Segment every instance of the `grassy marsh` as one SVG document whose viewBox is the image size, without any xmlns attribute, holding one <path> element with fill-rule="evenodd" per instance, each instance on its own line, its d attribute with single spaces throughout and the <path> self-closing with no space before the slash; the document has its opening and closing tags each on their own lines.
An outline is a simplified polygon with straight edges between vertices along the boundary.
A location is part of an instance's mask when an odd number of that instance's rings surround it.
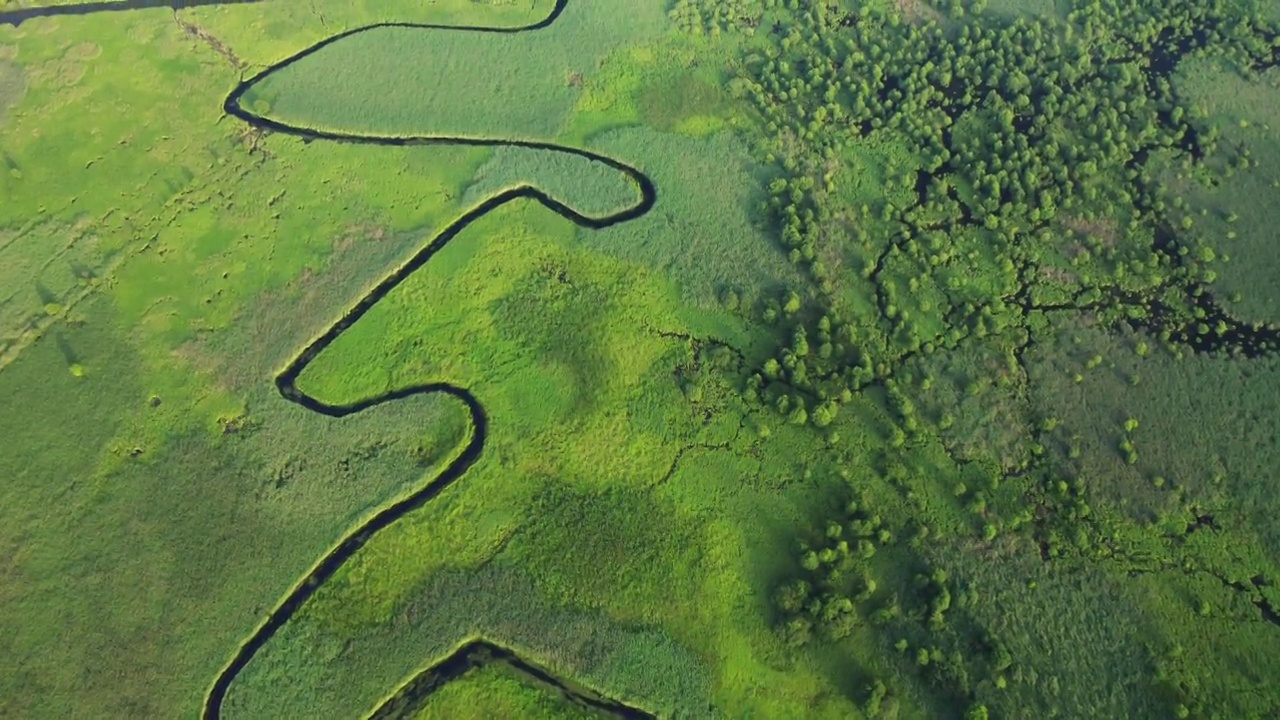
<svg viewBox="0 0 1280 720">
<path fill-rule="evenodd" d="M 1148 13 L 1179 39 L 1190 12 L 1234 13 L 1236 3 L 1171 6 L 1140 2 L 749 3 L 571 0 L 555 23 L 532 34 L 384 28 L 347 36 L 260 80 L 243 99 L 248 110 L 300 128 L 366 135 L 535 140 L 613 157 L 653 179 L 658 201 L 647 215 L 598 231 L 525 199 L 505 204 L 473 223 L 316 358 L 298 384 L 321 401 L 342 404 L 433 381 L 469 388 L 489 416 L 485 452 L 457 484 L 370 539 L 269 642 L 230 688 L 225 718 L 362 716 L 418 672 L 477 638 L 512 648 L 565 680 L 664 717 L 1266 717 L 1274 715 L 1280 531 L 1274 519 L 1275 361 L 1206 354 L 1138 327 L 1153 297 L 1174 306 L 1188 287 L 1207 286 L 1246 321 L 1277 321 L 1269 250 L 1275 69 L 1250 77 L 1206 54 L 1179 58 L 1165 78 L 1116 48 L 1156 43 L 1130 24 Z M 323 553 L 371 514 L 434 478 L 474 435 L 465 406 L 442 396 L 415 397 L 337 420 L 281 400 L 271 380 L 356 301 L 455 220 L 497 192 L 528 184 L 587 217 L 606 217 L 638 202 L 636 185 L 618 170 L 570 153 L 516 146 L 371 146 L 266 133 L 221 112 L 238 81 L 346 30 L 384 21 L 518 28 L 548 17 L 554 2 L 318 0 L 37 18 L 0 30 L 0 513 L 0 613 L 19 629 L 0 640 L 0 715 L 8 717 L 191 717 L 229 655 Z M 420 717 L 578 717 L 574 706 L 488 666 L 432 694 Z M 1039 130 L 1019 95 L 1077 50 L 1080 92 L 1036 91 L 1054 127 Z M 966 102 L 947 98 L 935 52 L 992 53 Z M 1169 108 L 1185 100 L 1198 138 L 1218 133 L 1221 147 L 1196 159 Z M 1051 143 L 1099 172 L 1079 178 L 1027 159 Z M 1189 260 L 1161 259 L 1156 220 L 1171 225 Z M 783 597 L 798 579 L 809 584 L 804 604 Z"/>
</svg>

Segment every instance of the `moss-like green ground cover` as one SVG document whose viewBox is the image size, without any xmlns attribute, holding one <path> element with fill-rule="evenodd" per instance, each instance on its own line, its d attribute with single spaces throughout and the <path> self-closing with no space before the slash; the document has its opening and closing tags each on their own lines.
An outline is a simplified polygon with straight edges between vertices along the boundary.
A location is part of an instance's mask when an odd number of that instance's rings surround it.
<svg viewBox="0 0 1280 720">
<path fill-rule="evenodd" d="M 1274 520 L 1275 358 L 1199 352 L 1192 290 L 1203 286 L 1246 321 L 1276 321 L 1267 242 L 1276 71 L 1240 72 L 1267 51 L 1267 3 L 839 2 L 572 0 L 548 28 L 515 34 L 398 27 L 351 34 L 260 80 L 242 97 L 244 109 L 296 128 L 381 137 L 415 136 L 537 141 L 611 157 L 652 179 L 658 200 L 646 215 L 600 230 L 580 226 L 525 198 L 476 220 L 313 359 L 297 387 L 326 404 L 350 403 L 424 383 L 446 382 L 473 392 L 489 419 L 482 455 L 454 485 L 371 538 L 257 653 L 229 687 L 224 718 L 360 717 L 472 639 L 508 647 L 569 684 L 662 717 L 1273 717 L 1277 710 L 1280 528 Z M 221 110 L 238 81 L 348 29 L 389 21 L 517 29 L 547 18 L 553 2 L 316 0 L 34 18 L 0 31 L 0 614 L 17 630 L 0 635 L 0 717 L 193 717 L 227 659 L 324 553 L 368 517 L 436 477 L 476 435 L 463 404 L 440 395 L 411 397 L 335 420 L 283 400 L 271 381 L 307 344 L 444 228 L 497 192 L 529 185 L 587 218 L 608 217 L 642 200 L 626 174 L 571 152 L 515 146 L 372 146 L 260 131 Z M 474 670 L 427 697 L 419 717 L 581 717 L 580 708 L 496 664 Z M 1165 78 L 1124 48 L 1163 52 L 1163 37 L 1192 38 Z M 1157 300 L 1193 334 L 1142 330 Z"/>
</svg>

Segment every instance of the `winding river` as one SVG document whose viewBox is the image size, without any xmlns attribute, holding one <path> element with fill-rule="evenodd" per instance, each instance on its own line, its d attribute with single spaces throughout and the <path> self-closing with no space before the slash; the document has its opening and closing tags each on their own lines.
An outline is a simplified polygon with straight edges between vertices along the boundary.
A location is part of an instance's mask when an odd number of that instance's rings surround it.
<svg viewBox="0 0 1280 720">
<path fill-rule="evenodd" d="M 488 424 L 483 404 L 467 389 L 446 383 L 417 384 L 344 405 L 329 404 L 302 391 L 296 383 L 307 367 L 383 298 L 433 258 L 447 244 L 482 216 L 514 200 L 531 199 L 583 228 L 600 229 L 639 218 L 653 207 L 657 198 L 653 181 L 639 170 L 620 161 L 587 150 L 542 142 L 427 135 L 391 136 L 319 130 L 285 123 L 245 109 L 241 101 L 252 86 L 334 43 L 357 34 L 388 27 L 440 31 L 503 34 L 534 32 L 552 25 L 563 12 L 569 0 L 557 0 L 551 12 L 540 21 L 523 27 L 501 28 L 395 22 L 367 25 L 333 35 L 239 82 L 223 102 L 224 112 L 258 129 L 315 141 L 382 146 L 413 146 L 443 144 L 525 148 L 573 155 L 624 173 L 639 191 L 636 203 L 604 217 L 588 217 L 530 185 L 519 186 L 490 197 L 455 220 L 386 277 L 299 352 L 274 381 L 281 397 L 314 412 L 341 419 L 377 406 L 415 396 L 439 393 L 459 399 L 468 409 L 472 430 L 469 441 L 459 455 L 441 473 L 402 498 L 385 506 L 339 540 L 298 581 L 240 646 L 212 683 L 205 698 L 202 713 L 204 720 L 220 720 L 226 696 L 243 670 L 336 572 L 376 535 L 407 514 L 434 499 L 466 473 L 484 451 Z M 474 640 L 407 681 L 369 715 L 375 719 L 401 717 L 419 707 L 430 693 L 475 667 L 490 662 L 502 662 L 529 680 L 551 688 L 577 705 L 621 718 L 653 718 L 649 713 L 572 686 L 506 649 L 483 640 Z M 166 7 L 176 9 L 193 6 L 247 4 L 262 0 L 127 0 L 0 11 L 0 24 L 18 25 L 33 18 Z M 1174 337 L 1198 350 L 1233 348 L 1250 357 L 1280 347 L 1280 331 L 1229 322 L 1229 331 L 1211 334 L 1209 340 L 1186 331 L 1174 331 Z M 1214 322 L 1231 318 L 1206 296 L 1199 296 L 1198 304 Z M 928 178 L 920 176 L 917 191 L 923 192 Z M 1162 314 L 1156 311 L 1152 325 L 1161 326 Z"/>
<path fill-rule="evenodd" d="M 224 111 L 256 128 L 312 140 L 383 146 L 408 146 L 442 144 L 519 147 L 574 155 L 607 166 L 626 175 L 640 191 L 637 203 L 604 217 L 587 217 L 532 186 L 523 185 L 492 196 L 462 215 L 366 294 L 337 321 L 305 347 L 274 381 L 282 397 L 314 412 L 340 418 L 380 405 L 418 395 L 440 393 L 460 399 L 468 409 L 473 430 L 465 449 L 442 473 L 405 497 L 379 511 L 340 540 L 299 580 L 242 645 L 214 681 L 202 709 L 205 720 L 217 720 L 232 684 L 256 655 L 339 569 L 379 532 L 434 498 L 464 474 L 482 454 L 487 432 L 487 419 L 483 406 L 468 390 L 446 383 L 418 384 L 345 405 L 331 405 L 298 389 L 297 380 L 310 363 L 390 292 L 429 261 L 443 247 L 479 218 L 514 200 L 531 199 L 580 226 L 597 230 L 640 217 L 654 206 L 657 195 L 652 181 L 637 169 L 611 158 L 581 149 L 541 142 L 432 136 L 384 136 L 314 130 L 281 122 L 245 109 L 240 102 L 247 91 L 257 83 L 344 38 L 384 27 L 499 34 L 533 32 L 551 25 L 563 12 L 568 0 L 558 0 L 549 15 L 537 23 L 512 29 L 411 23 L 380 23 L 356 28 L 328 38 L 240 82 L 224 101 Z M 648 718 L 652 715 L 569 686 L 507 650 L 485 642 L 473 642 L 432 668 L 423 671 L 373 712 L 373 717 L 389 717 L 390 708 L 403 707 L 410 698 L 420 699 L 447 679 L 460 675 L 458 668 L 478 663 L 476 649 L 484 649 L 485 657 L 506 662 L 523 675 L 558 690 L 576 703 L 624 718 Z"/>
<path fill-rule="evenodd" d="M 347 37 L 383 28 L 498 34 L 530 33 L 550 26 L 561 16 L 569 0 L 557 0 L 548 16 L 527 26 L 505 28 L 401 22 L 376 23 L 337 33 L 239 82 L 223 103 L 223 111 L 257 129 L 298 137 L 305 141 L 323 141 L 380 146 L 458 145 L 525 148 L 573 155 L 608 167 L 625 175 L 638 191 L 636 203 L 603 217 L 587 217 L 531 185 L 522 185 L 489 197 L 454 221 L 372 289 L 331 326 L 302 349 L 274 381 L 281 397 L 314 412 L 341 419 L 374 407 L 418 395 L 441 394 L 459 399 L 468 409 L 472 431 L 464 450 L 439 474 L 408 495 L 384 507 L 340 539 L 301 578 L 241 645 L 213 682 L 205 698 L 202 715 L 205 720 L 220 720 L 226 696 L 238 677 L 259 652 L 340 568 L 378 533 L 437 496 L 465 473 L 482 454 L 487 434 L 487 416 L 481 403 L 466 389 L 446 383 L 417 384 L 344 405 L 331 405 L 298 389 L 297 380 L 312 361 L 379 302 L 475 221 L 513 200 L 530 199 L 582 227 L 598 230 L 645 215 L 656 203 L 656 190 L 650 178 L 635 168 L 614 159 L 582 149 L 545 142 L 468 138 L 440 135 L 389 136 L 323 131 L 281 122 L 245 109 L 240 102 L 248 90 L 268 77 Z M 547 687 L 577 706 L 628 720 L 644 720 L 653 715 L 556 678 L 549 671 L 517 656 L 514 651 L 483 640 L 472 640 L 436 664 L 417 673 L 370 713 L 373 718 L 395 718 L 417 711 L 430 693 L 475 667 L 491 662 L 503 663 L 528 681 Z M 190 7 L 257 3 L 263 0 L 121 0 L 26 8 L 0 12 L 0 25 L 18 26 L 30 19 L 161 8 L 177 10 Z"/>
</svg>

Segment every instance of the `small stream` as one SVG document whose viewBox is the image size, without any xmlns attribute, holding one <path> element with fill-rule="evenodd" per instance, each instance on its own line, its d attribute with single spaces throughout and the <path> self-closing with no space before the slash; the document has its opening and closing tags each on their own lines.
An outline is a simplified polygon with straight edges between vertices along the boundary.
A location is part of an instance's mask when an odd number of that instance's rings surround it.
<svg viewBox="0 0 1280 720">
<path fill-rule="evenodd" d="M 321 41 L 239 83 L 224 102 L 224 112 L 258 129 L 297 137 L 307 142 L 324 141 L 379 146 L 461 145 L 496 147 L 517 147 L 571 154 L 605 165 L 626 175 L 639 190 L 636 204 L 604 217 L 587 217 L 531 186 L 518 186 L 488 198 L 456 220 L 366 294 L 322 334 L 307 345 L 274 381 L 282 397 L 314 412 L 341 418 L 379 405 L 419 395 L 441 393 L 460 399 L 468 408 L 473 429 L 470 442 L 456 460 L 437 477 L 403 499 L 384 508 L 337 543 L 295 584 L 294 588 L 243 643 L 216 679 L 206 698 L 203 713 L 204 720 L 219 720 L 227 693 L 244 668 L 325 583 L 376 534 L 434 498 L 463 475 L 481 456 L 487 434 L 487 417 L 480 402 L 468 390 L 446 383 L 411 386 L 346 405 L 330 405 L 298 389 L 297 381 L 309 364 L 388 294 L 419 269 L 476 220 L 516 199 L 532 199 L 583 228 L 601 229 L 641 217 L 654 206 L 657 196 L 652 180 L 638 170 L 617 160 L 582 149 L 542 142 L 431 136 L 381 136 L 318 130 L 291 125 L 249 111 L 240 104 L 246 92 L 257 83 L 344 38 L 385 27 L 506 34 L 535 31 L 547 27 L 562 14 L 569 0 L 559 0 L 546 18 L 534 24 L 515 28 L 494 28 L 407 23 L 380 23 L 348 30 Z M 401 700 L 417 702 L 442 684 L 484 661 L 503 661 L 530 677 L 561 690 L 571 699 L 623 719 L 652 717 L 634 708 L 579 691 L 494 644 L 476 642 L 421 674 L 397 692 L 390 702 Z"/>
</svg>

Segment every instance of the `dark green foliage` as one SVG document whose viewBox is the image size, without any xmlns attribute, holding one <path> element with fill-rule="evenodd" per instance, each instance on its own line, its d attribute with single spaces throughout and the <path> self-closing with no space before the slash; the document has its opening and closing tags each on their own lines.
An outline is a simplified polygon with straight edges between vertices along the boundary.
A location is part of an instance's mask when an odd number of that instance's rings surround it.
<svg viewBox="0 0 1280 720">
<path fill-rule="evenodd" d="M 875 509 L 865 497 L 848 502 L 843 512 L 827 522 L 825 532 L 799 544 L 797 565 L 802 577 L 787 581 L 777 589 L 774 600 L 779 630 L 789 645 L 799 646 L 816 639 L 826 643 L 840 642 L 858 630 L 879 637 L 882 646 L 906 655 L 890 665 L 902 692 L 934 694 L 949 701 L 972 702 L 980 680 L 993 684 L 1015 664 L 1007 648 L 974 621 L 967 609 L 976 602 L 977 588 L 957 585 L 943 568 L 930 567 L 929 554 L 923 544 L 895 542 L 892 528 L 913 529 L 916 538 L 928 535 L 917 521 L 903 516 L 898 508 L 890 505 L 891 520 Z M 888 690 L 883 678 L 872 680 L 862 703 L 872 718 L 882 711 Z"/>
<path fill-rule="evenodd" d="M 670 11 L 670 16 L 675 24 L 684 31 L 696 34 L 705 34 L 718 35 L 723 32 L 734 31 L 754 32 L 760 20 L 762 9 L 762 0 L 675 0 Z"/>
<path fill-rule="evenodd" d="M 947 575 L 948 559 L 983 552 L 1027 553 L 1047 563 L 1107 564 L 1119 557 L 1221 567 L 1225 583 L 1239 583 L 1249 564 L 1209 554 L 1181 555 L 1124 514 L 1094 487 L 1110 478 L 1085 472 L 1078 460 L 1092 448 L 1033 402 L 1046 369 L 1068 363 L 1076 386 L 1114 370 L 1117 359 L 1103 354 L 1031 353 L 1055 317 L 1077 315 L 1108 329 L 1144 328 L 1176 355 L 1201 350 L 1248 357 L 1276 351 L 1274 328 L 1253 325 L 1258 341 L 1238 340 L 1252 331 L 1216 307 L 1205 290 L 1224 260 L 1201 219 L 1208 212 L 1184 201 L 1185 186 L 1170 185 L 1175 166 L 1209 188 L 1251 165 L 1247 149 L 1231 146 L 1179 92 L 1172 81 L 1182 62 L 1213 57 L 1248 78 L 1276 62 L 1277 25 L 1256 14 L 1253 2 L 1074 1 L 1065 17 L 1009 20 L 983 13 L 985 3 L 935 2 L 945 19 L 911 18 L 873 3 L 769 2 L 763 18 L 772 35 L 749 54 L 732 91 L 752 101 L 766 130 L 758 151 L 782 173 L 767 186 L 781 249 L 813 282 L 757 309 L 763 322 L 780 324 L 778 349 L 747 382 L 748 393 L 798 421 L 826 427 L 854 395 L 878 397 L 892 417 L 886 444 L 907 459 L 939 434 L 953 457 L 976 472 L 929 489 L 953 494 L 968 516 L 966 541 L 892 504 L 883 506 L 887 525 L 909 540 L 904 547 L 851 536 L 847 523 L 870 520 L 840 515 L 837 533 L 806 541 L 797 558 L 799 576 L 777 607 L 783 627 L 813 627 L 812 640 L 837 641 L 859 625 L 843 613 L 847 605 L 898 651 L 924 684 L 922 692 L 963 717 L 1020 716 L 1005 687 L 1035 682 L 1035 670 L 1021 670 L 1007 643 L 991 633 L 990 613 L 975 616 L 976 587 Z M 1243 702 L 1222 691 L 1226 686 L 1262 687 L 1243 675 L 1220 681 L 1219 660 L 1182 658 L 1157 674 L 1136 668 L 1139 686 L 1112 700 L 1119 712 L 1258 717 L 1268 700 Z M 1104 680 L 1105 667 L 1084 663 L 1053 682 L 1041 714 L 1108 712 L 1083 686 Z M 1125 467 L 1148 466 L 1146 417 L 1125 413 L 1112 418 L 1108 452 Z M 1162 595 L 1115 616 L 1112 622 L 1169 622 Z M 876 574 L 886 553 L 910 569 L 910 579 Z M 1158 643 L 1126 639 L 1129 656 L 1157 652 Z M 1197 600 L 1185 609 L 1193 617 L 1212 617 L 1213 603 Z M 1127 385 L 1151 394 L 1135 368 L 1124 375 Z M 897 480 L 887 471 L 858 491 Z M 841 169 L 856 162 L 864 171 L 857 181 Z M 1147 358 L 1152 344 L 1143 341 L 1134 354 Z M 1169 487 L 1165 477 L 1153 472 L 1155 488 Z"/>
<path fill-rule="evenodd" d="M 853 325 L 856 337 L 832 344 L 826 367 L 816 373 L 802 361 L 796 386 L 814 392 L 810 378 L 863 369 L 847 382 L 857 387 L 908 357 L 945 350 L 970 337 L 1008 336 L 1024 346 L 1031 314 L 1052 308 L 1086 308 L 1112 319 L 1150 317 L 1152 297 L 1162 297 L 1161 314 L 1183 317 L 1192 312 L 1172 289 L 1191 297 L 1214 255 L 1207 246 L 1191 261 L 1167 241 L 1152 243 L 1152 235 L 1191 225 L 1189 214 L 1178 213 L 1146 160 L 1156 153 L 1172 153 L 1193 162 L 1216 151 L 1211 131 L 1196 127 L 1167 79 L 1175 63 L 1189 55 L 1219 53 L 1247 66 L 1269 57 L 1273 28 L 1234 23 L 1225 3 L 1181 5 L 1174 11 L 1148 15 L 1148 5 L 1080 5 L 1065 26 L 1046 20 L 1005 23 L 970 18 L 948 33 L 938 25 L 905 23 L 866 6 L 856 16 L 825 5 L 801 3 L 808 11 L 772 15 L 779 40 L 751 57 L 737 90 L 753 99 L 775 140 L 765 147 L 787 173 L 769 186 L 783 249 L 812 272 L 821 309 L 837 326 Z M 885 197 L 897 187 L 909 190 L 911 199 L 865 207 L 860 215 L 831 201 L 836 158 L 886 131 L 918 150 L 916 163 L 904 162 L 885 180 Z M 877 312 L 869 316 L 846 303 L 840 291 L 850 280 L 832 271 L 833 259 L 846 263 L 851 242 L 875 253 L 864 274 L 874 284 Z M 1124 17 L 1123 26 L 1103 25 L 1102 17 Z"/>
</svg>

